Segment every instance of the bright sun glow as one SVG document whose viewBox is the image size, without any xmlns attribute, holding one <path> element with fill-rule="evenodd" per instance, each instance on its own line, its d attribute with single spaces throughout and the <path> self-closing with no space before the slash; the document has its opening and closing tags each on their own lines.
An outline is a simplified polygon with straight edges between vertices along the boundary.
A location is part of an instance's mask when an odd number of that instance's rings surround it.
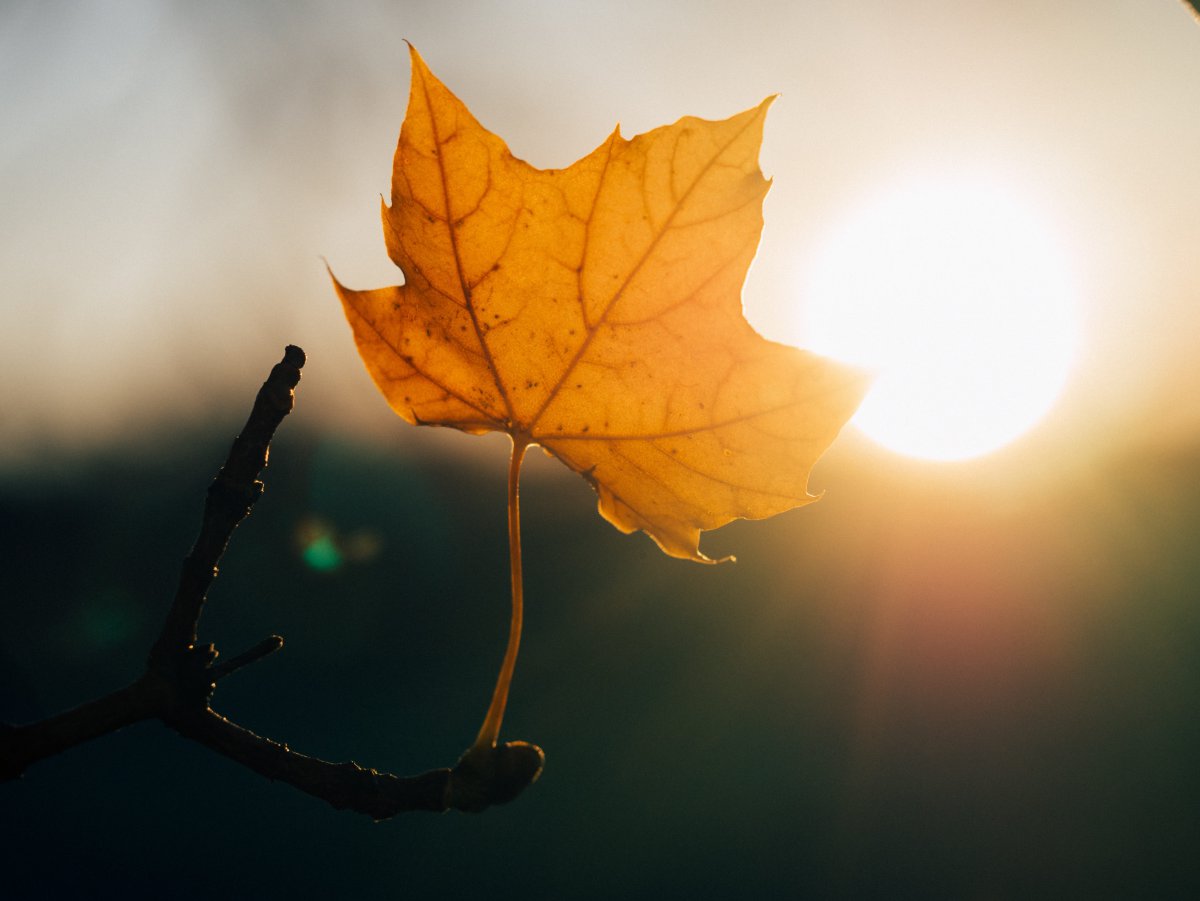
<svg viewBox="0 0 1200 901">
<path fill-rule="evenodd" d="M 869 437 L 902 454 L 940 460 L 966 459 L 998 449 L 1029 429 L 1050 410 L 1066 382 L 1079 345 L 1080 326 L 1075 285 L 1069 261 L 1045 221 L 1001 184 L 977 178 L 943 176 L 909 181 L 862 206 L 831 232 L 807 272 L 804 344 L 815 351 L 862 366 L 878 374 L 876 382 L 853 421 Z"/>
</svg>

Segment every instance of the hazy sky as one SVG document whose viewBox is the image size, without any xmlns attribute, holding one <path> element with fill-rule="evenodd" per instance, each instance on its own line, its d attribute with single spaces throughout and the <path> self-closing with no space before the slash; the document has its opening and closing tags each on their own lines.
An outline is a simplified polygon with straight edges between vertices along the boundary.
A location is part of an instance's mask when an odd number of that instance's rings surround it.
<svg viewBox="0 0 1200 901">
<path fill-rule="evenodd" d="M 1063 432 L 1101 444 L 1153 420 L 1152 441 L 1194 440 L 1200 373 L 1193 350 L 1200 316 L 1200 30 L 1178 0 L 931 0 L 919 3 L 861 2 L 353 2 L 349 3 L 15 2 L 0 6 L 0 458 L 15 462 L 48 447 L 103 445 L 164 415 L 194 421 L 242 400 L 289 341 L 310 352 L 303 397 L 308 420 L 363 431 L 394 426 L 360 366 L 321 258 L 350 286 L 376 287 L 399 278 L 384 250 L 377 214 L 408 92 L 406 38 L 485 123 L 535 166 L 564 166 L 597 145 L 617 121 L 628 136 L 688 114 L 722 118 L 781 92 L 767 123 L 762 167 L 773 178 L 762 244 L 745 292 L 748 316 L 767 336 L 802 344 L 799 317 L 806 260 L 841 211 L 910 172 L 992 170 L 1034 197 L 1077 256 L 1087 315 L 1083 362 L 1055 417 Z"/>
</svg>

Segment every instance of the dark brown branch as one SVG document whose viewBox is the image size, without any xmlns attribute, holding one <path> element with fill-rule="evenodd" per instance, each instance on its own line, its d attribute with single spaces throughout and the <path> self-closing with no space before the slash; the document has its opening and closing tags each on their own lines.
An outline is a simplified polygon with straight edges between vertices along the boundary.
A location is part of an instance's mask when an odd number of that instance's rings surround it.
<svg viewBox="0 0 1200 901">
<path fill-rule="evenodd" d="M 18 778 L 30 764 L 142 720 L 156 717 L 164 707 L 165 696 L 155 691 L 144 677 L 124 688 L 42 721 L 17 727 L 10 727 L 0 735 L 0 782 Z"/>
<path fill-rule="evenodd" d="M 276 635 L 271 635 L 264 639 L 248 650 L 222 663 L 216 663 L 210 668 L 210 673 L 214 682 L 218 681 L 235 672 L 281 649 L 284 644 L 283 637 Z"/>
<path fill-rule="evenodd" d="M 417 776 L 404 778 L 362 767 L 353 762 L 332 763 L 295 752 L 287 746 L 257 735 L 233 723 L 210 709 L 170 719 L 169 724 L 181 734 L 196 741 L 270 779 L 285 782 L 338 808 L 363 813 L 378 821 L 406 811 L 444 811 L 447 807 L 444 798 L 449 769 L 437 769 Z"/>
<path fill-rule="evenodd" d="M 407 778 L 378 772 L 351 762 L 336 764 L 310 757 L 234 724 L 211 709 L 210 702 L 218 680 L 282 648 L 283 639 L 274 635 L 221 664 L 214 645 L 197 645 L 198 626 L 208 592 L 231 535 L 264 491 L 258 476 L 267 463 L 270 440 L 291 407 L 305 357 L 301 349 L 290 345 L 259 391 L 249 417 L 207 493 L 200 533 L 182 566 L 176 594 L 161 631 L 149 653 L 145 673 L 128 687 L 41 722 L 16 727 L 0 726 L 0 781 L 18 778 L 30 764 L 140 720 L 157 718 L 185 737 L 192 739 L 272 780 L 285 782 L 338 808 L 358 811 L 380 821 L 406 811 L 480 810 L 512 799 L 539 776 L 544 758 L 539 747 L 519 742 L 470 751 L 453 770 L 442 768 Z"/>
<path fill-rule="evenodd" d="M 226 461 L 208 489 L 201 529 L 192 550 L 184 561 L 175 597 L 162 632 L 151 651 L 150 664 L 153 669 L 163 665 L 181 649 L 195 644 L 198 624 L 208 590 L 217 573 L 217 565 L 234 530 L 262 494 L 264 485 L 257 477 L 267 463 L 270 443 L 275 431 L 294 406 L 294 393 L 305 359 L 304 351 L 289 344 L 281 362 L 274 367 L 258 393 L 246 424 L 233 443 Z"/>
</svg>

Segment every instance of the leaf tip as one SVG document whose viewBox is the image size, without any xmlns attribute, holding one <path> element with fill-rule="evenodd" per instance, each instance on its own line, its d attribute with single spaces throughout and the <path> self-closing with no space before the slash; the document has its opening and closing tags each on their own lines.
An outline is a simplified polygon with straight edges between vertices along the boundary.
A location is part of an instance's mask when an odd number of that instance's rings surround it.
<svg viewBox="0 0 1200 901">
<path fill-rule="evenodd" d="M 419 52 L 411 42 L 405 39 L 405 42 L 408 46 L 410 58 L 412 84 L 415 85 L 419 82 L 423 82 L 427 79 L 432 78 L 436 80 L 428 66 Z"/>
<path fill-rule="evenodd" d="M 688 554 L 686 558 L 694 562 L 714 566 L 736 562 L 736 556 L 732 555 L 728 555 L 717 558 L 713 558 L 708 556 L 699 550 L 698 543 Z"/>
<path fill-rule="evenodd" d="M 728 555 L 718 558 L 710 557 L 700 550 L 698 545 L 699 531 L 696 536 L 696 541 L 692 542 L 690 547 L 684 546 L 676 547 L 664 542 L 660 537 L 652 533 L 647 532 L 665 553 L 671 556 L 706 565 L 718 565 L 736 562 L 736 556 Z"/>
<path fill-rule="evenodd" d="M 327 274 L 340 298 L 344 295 L 345 288 L 336 277 L 327 258 L 322 256 L 321 260 L 326 269 Z"/>
</svg>

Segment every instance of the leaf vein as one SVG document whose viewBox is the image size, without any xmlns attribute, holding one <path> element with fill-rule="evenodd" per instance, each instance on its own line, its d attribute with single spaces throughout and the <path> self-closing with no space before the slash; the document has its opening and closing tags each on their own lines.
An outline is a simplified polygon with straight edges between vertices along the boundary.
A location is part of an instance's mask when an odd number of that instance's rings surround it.
<svg viewBox="0 0 1200 901">
<path fill-rule="evenodd" d="M 368 325 L 382 343 L 391 350 L 393 354 L 415 373 L 440 389 L 448 396 L 452 397 L 486 417 L 490 415 L 488 411 L 452 389 L 443 382 L 435 378 L 416 364 L 409 355 L 402 354 L 395 346 L 379 329 L 372 320 L 368 318 L 355 306 L 351 306 L 352 310 L 362 321 Z"/>
<path fill-rule="evenodd" d="M 427 81 L 422 78 L 422 89 L 429 113 L 430 125 L 437 150 L 437 161 L 445 207 L 446 224 L 449 232 L 451 247 L 464 303 L 468 311 L 478 340 L 482 348 L 495 386 L 504 402 L 510 426 L 513 418 L 513 405 L 503 382 L 471 301 L 471 293 L 464 273 L 456 229 L 452 221 L 448 178 L 443 151 L 444 143 L 439 135 L 434 108 Z"/>
<path fill-rule="evenodd" d="M 576 367 L 593 340 L 599 328 L 603 325 L 612 309 L 623 296 L 626 289 L 649 259 L 670 227 L 672 221 L 696 187 L 716 162 L 741 136 L 755 119 L 749 119 L 705 164 L 681 197 L 657 233 L 603 309 L 600 317 L 594 326 L 587 323 L 586 312 L 584 320 L 588 332 L 537 410 L 530 419 L 527 429 L 532 434 L 547 408 Z M 601 186 L 596 195 L 602 190 L 604 179 L 602 174 Z M 609 171 L 606 163 L 605 174 Z"/>
</svg>

